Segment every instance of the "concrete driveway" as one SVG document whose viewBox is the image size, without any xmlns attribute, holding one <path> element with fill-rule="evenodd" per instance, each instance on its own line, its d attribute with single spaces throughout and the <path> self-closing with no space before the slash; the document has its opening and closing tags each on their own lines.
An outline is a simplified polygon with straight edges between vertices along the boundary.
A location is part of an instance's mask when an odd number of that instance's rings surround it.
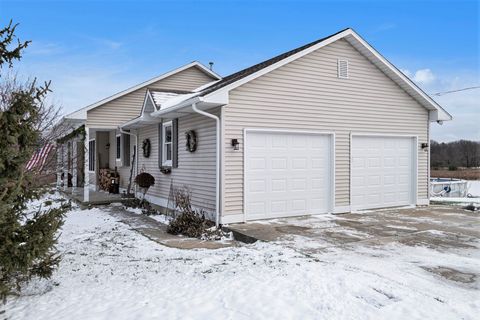
<svg viewBox="0 0 480 320">
<path fill-rule="evenodd" d="M 477 256 L 480 248 L 480 212 L 473 212 L 450 206 L 428 206 L 430 207 L 366 211 L 362 212 L 336 215 L 324 215 L 277 219 L 240 224 L 234 224 L 228 226 L 237 236 L 251 242 L 258 240 L 273 242 L 292 248 L 303 254 L 315 257 L 321 257 L 322 252 L 337 250 L 361 251 L 365 249 L 373 249 L 379 251 L 390 246 L 423 247 L 440 252 L 453 251 L 461 256 Z M 437 267 L 427 270 L 447 279 L 467 283 L 473 283 L 479 276 L 480 269 L 476 272 L 466 272 L 444 267 L 439 263 Z"/>
</svg>

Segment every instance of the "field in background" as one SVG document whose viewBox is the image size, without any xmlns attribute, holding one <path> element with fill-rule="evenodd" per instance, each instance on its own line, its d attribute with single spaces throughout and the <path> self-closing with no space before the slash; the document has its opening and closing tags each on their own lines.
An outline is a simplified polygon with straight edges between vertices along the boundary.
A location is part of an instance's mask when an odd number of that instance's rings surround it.
<svg viewBox="0 0 480 320">
<path fill-rule="evenodd" d="M 446 168 L 439 169 L 435 169 L 431 168 L 431 174 L 430 174 L 432 178 L 450 178 L 470 180 L 480 180 L 480 168 L 459 168 L 456 170 L 451 171 Z"/>
</svg>

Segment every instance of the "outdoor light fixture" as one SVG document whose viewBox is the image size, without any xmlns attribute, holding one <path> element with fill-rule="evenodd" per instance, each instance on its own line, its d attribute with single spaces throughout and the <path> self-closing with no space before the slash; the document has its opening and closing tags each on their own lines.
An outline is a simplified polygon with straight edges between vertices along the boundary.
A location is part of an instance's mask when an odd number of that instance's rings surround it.
<svg viewBox="0 0 480 320">
<path fill-rule="evenodd" d="M 106 150 L 109 150 L 110 148 L 110 143 L 107 143 L 105 147 L 106 147 Z"/>
<path fill-rule="evenodd" d="M 233 149 L 237 151 L 238 149 L 239 151 L 239 143 L 237 139 L 232 139 L 231 141 L 231 145 L 233 148 Z"/>
<path fill-rule="evenodd" d="M 428 148 L 428 143 L 421 143 L 421 148 L 424 149 Z"/>
</svg>

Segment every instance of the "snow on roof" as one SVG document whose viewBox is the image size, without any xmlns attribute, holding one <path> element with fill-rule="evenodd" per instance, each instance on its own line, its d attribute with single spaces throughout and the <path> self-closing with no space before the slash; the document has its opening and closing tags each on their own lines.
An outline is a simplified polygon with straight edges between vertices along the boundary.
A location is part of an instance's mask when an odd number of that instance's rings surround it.
<svg viewBox="0 0 480 320">
<path fill-rule="evenodd" d="M 198 87 L 191 92 L 174 90 L 169 91 L 149 90 L 152 98 L 158 110 L 164 110 L 169 108 L 200 94 L 201 91 L 210 86 L 221 80 L 216 80 L 211 82 L 210 82 Z"/>
<path fill-rule="evenodd" d="M 179 94 L 164 101 L 158 109 L 159 110 L 164 110 L 177 105 L 178 104 L 191 98 L 198 95 L 198 93 L 189 93 L 187 94 Z"/>
<path fill-rule="evenodd" d="M 170 99 L 179 95 L 179 93 L 169 92 L 154 91 L 150 91 L 155 104 L 157 107 L 161 107 L 162 104 L 166 101 Z"/>
</svg>

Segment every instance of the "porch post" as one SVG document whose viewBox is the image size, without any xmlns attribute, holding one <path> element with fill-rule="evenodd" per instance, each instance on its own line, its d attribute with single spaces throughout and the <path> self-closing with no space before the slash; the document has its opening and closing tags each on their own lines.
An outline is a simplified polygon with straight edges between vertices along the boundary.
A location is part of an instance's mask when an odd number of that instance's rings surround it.
<svg viewBox="0 0 480 320">
<path fill-rule="evenodd" d="M 62 168 L 63 164 L 62 159 L 63 145 L 57 143 L 56 149 L 57 163 L 57 167 L 56 165 L 57 170 L 56 171 L 57 177 L 56 184 L 57 188 L 60 188 L 61 186 L 61 178 Z"/>
<path fill-rule="evenodd" d="M 75 191 L 78 185 L 77 182 L 77 171 L 78 161 L 77 142 L 77 138 L 74 138 L 72 144 L 73 142 L 72 149 L 72 189 Z"/>
<path fill-rule="evenodd" d="M 65 144 L 63 148 L 62 147 L 63 163 L 63 190 L 66 191 L 68 187 L 68 141 L 65 148 Z"/>
<path fill-rule="evenodd" d="M 84 202 L 88 202 L 89 200 L 89 129 L 86 125 L 85 127 L 85 131 L 84 150 L 85 150 L 84 161 L 85 166 L 84 171 L 85 172 L 84 177 Z"/>
</svg>

